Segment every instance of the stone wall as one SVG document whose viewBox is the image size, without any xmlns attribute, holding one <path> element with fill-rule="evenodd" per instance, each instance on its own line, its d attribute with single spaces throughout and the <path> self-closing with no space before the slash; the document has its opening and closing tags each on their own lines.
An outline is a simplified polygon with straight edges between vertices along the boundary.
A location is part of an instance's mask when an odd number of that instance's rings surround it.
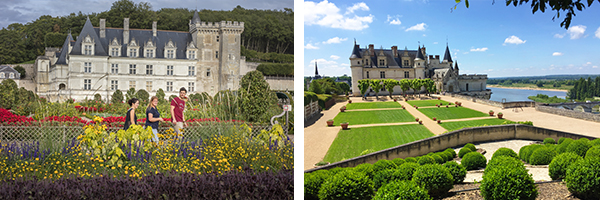
<svg viewBox="0 0 600 200">
<path fill-rule="evenodd" d="M 265 76 L 266 81 L 269 85 L 271 89 L 271 90 L 286 91 L 294 91 L 294 77 L 271 76 Z"/>
<path fill-rule="evenodd" d="M 467 128 L 428 138 L 401 145 L 354 158 L 307 170 L 304 172 L 307 173 L 322 169 L 331 169 L 337 167 L 353 167 L 365 163 L 374 163 L 381 159 L 391 160 L 397 158 L 404 158 L 425 155 L 431 152 L 443 151 L 448 148 L 456 148 L 464 146 L 467 143 L 481 143 L 505 140 L 521 139 L 528 140 L 542 140 L 549 137 L 557 140 L 561 137 L 577 139 L 582 138 L 587 138 L 591 140 L 596 138 L 587 136 L 548 129 L 538 127 L 519 124 L 512 124 L 508 125 L 503 125 L 480 127 Z"/>
<path fill-rule="evenodd" d="M 572 110 L 558 108 L 550 106 L 541 105 L 537 105 L 536 108 L 537 111 L 549 113 L 568 117 L 587 120 L 589 121 L 600 122 L 600 115 L 598 114 L 594 114 L 585 112 L 581 112 Z"/>
<path fill-rule="evenodd" d="M 470 96 L 455 94 L 451 94 L 452 97 L 457 98 L 464 99 L 468 101 L 471 101 L 487 105 L 498 107 L 503 109 L 507 108 L 522 107 L 535 107 L 536 103 L 532 101 L 521 101 L 509 102 L 501 103 L 503 102 L 494 101 L 486 99 L 477 98 Z"/>
</svg>

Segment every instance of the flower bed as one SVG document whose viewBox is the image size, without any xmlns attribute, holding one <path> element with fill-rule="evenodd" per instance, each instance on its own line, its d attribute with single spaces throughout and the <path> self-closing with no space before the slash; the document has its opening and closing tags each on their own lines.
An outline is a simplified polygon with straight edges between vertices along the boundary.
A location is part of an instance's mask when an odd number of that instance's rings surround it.
<svg viewBox="0 0 600 200">
<path fill-rule="evenodd" d="M 89 123 L 89 122 L 78 117 L 64 116 L 52 116 L 46 117 L 40 120 L 36 120 L 30 117 L 20 116 L 21 115 L 16 115 L 5 109 L 0 108 L 0 124 L 3 126 L 30 126 L 49 125 L 53 126 L 60 125 L 65 125 L 69 126 L 78 125 L 85 125 Z"/>
</svg>

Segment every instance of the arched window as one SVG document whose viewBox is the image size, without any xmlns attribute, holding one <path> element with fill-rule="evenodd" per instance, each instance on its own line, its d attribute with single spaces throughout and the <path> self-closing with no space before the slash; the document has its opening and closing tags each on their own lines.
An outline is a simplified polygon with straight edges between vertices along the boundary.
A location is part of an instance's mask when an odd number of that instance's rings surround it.
<svg viewBox="0 0 600 200">
<path fill-rule="evenodd" d="M 5 73 L 4 72 L 0 72 L 0 78 L 5 78 Z"/>
<path fill-rule="evenodd" d="M 63 83 L 62 82 L 59 86 L 59 90 L 63 90 L 66 89 L 66 85 Z"/>
</svg>

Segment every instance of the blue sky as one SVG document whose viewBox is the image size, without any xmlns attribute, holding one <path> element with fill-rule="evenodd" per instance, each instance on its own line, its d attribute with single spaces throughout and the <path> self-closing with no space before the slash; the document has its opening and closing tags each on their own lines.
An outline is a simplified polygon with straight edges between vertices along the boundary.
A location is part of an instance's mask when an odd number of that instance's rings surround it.
<svg viewBox="0 0 600 200">
<path fill-rule="evenodd" d="M 461 74 L 486 74 L 490 77 L 525 76 L 559 74 L 600 74 L 600 13 L 600 5 L 596 4 L 580 12 L 573 18 L 569 30 L 559 27 L 564 15 L 552 21 L 555 12 L 547 9 L 545 13 L 538 12 L 533 15 L 529 4 L 517 7 L 505 5 L 504 1 L 497 1 L 492 5 L 493 0 L 471 0 L 469 9 L 462 2 L 453 10 L 455 4 L 453 0 L 417 0 L 333 1 L 304 1 L 304 76 L 314 76 L 314 61 L 317 60 L 320 75 L 333 76 L 350 75 L 349 59 L 355 38 L 357 43 L 363 48 L 372 43 L 377 48 L 389 49 L 395 45 L 399 50 L 406 48 L 415 50 L 419 44 L 425 45 L 428 54 L 443 56 L 447 40 L 453 59 L 458 62 Z"/>
</svg>

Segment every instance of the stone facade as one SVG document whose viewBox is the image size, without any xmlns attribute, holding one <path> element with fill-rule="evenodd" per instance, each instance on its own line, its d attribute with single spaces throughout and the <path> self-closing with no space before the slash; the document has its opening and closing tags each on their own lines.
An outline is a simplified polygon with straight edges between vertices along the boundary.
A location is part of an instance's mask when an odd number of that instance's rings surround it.
<svg viewBox="0 0 600 200">
<path fill-rule="evenodd" d="M 459 74 L 458 64 L 452 60 L 448 46 L 447 46 L 443 60 L 440 60 L 440 55 L 427 55 L 426 48 L 420 46 L 415 50 L 408 50 L 405 46 L 405 50 L 398 50 L 397 46 L 392 46 L 391 49 L 374 49 L 374 45 L 370 44 L 367 48 L 361 48 L 356 43 L 350 58 L 350 65 L 352 72 L 352 90 L 354 96 L 359 96 L 358 80 L 367 79 L 393 79 L 397 80 L 406 79 L 422 79 L 429 78 L 433 80 L 439 92 L 459 93 L 465 95 L 476 96 L 489 99 L 491 95 L 491 91 L 486 89 L 487 75 L 473 75 Z M 401 94 L 400 86 L 395 86 L 393 94 Z M 383 90 L 378 93 L 385 96 L 388 92 Z M 413 93 L 416 91 L 408 90 Z"/>
<path fill-rule="evenodd" d="M 124 93 L 130 88 L 137 90 L 146 89 L 153 96 L 158 89 L 163 89 L 166 95 L 177 95 L 180 87 L 185 87 L 189 93 L 196 93 L 206 92 L 212 96 L 221 90 L 236 90 L 239 86 L 239 82 L 242 76 L 252 69 L 247 69 L 244 58 L 240 56 L 240 48 L 241 34 L 244 29 L 244 22 L 202 22 L 196 12 L 189 23 L 189 32 L 157 30 L 157 22 L 153 23 L 152 29 L 129 29 L 129 18 L 124 18 L 124 28 L 105 28 L 105 19 L 100 19 L 100 27 L 93 27 L 88 18 L 79 36 L 75 39 L 69 34 L 61 49 L 51 48 L 46 50 L 46 54 L 37 58 L 34 67 L 36 68 L 35 79 L 37 83 L 36 92 L 52 101 L 61 101 L 70 98 L 77 100 L 89 99 L 98 92 L 106 101 L 117 88 Z"/>
</svg>

